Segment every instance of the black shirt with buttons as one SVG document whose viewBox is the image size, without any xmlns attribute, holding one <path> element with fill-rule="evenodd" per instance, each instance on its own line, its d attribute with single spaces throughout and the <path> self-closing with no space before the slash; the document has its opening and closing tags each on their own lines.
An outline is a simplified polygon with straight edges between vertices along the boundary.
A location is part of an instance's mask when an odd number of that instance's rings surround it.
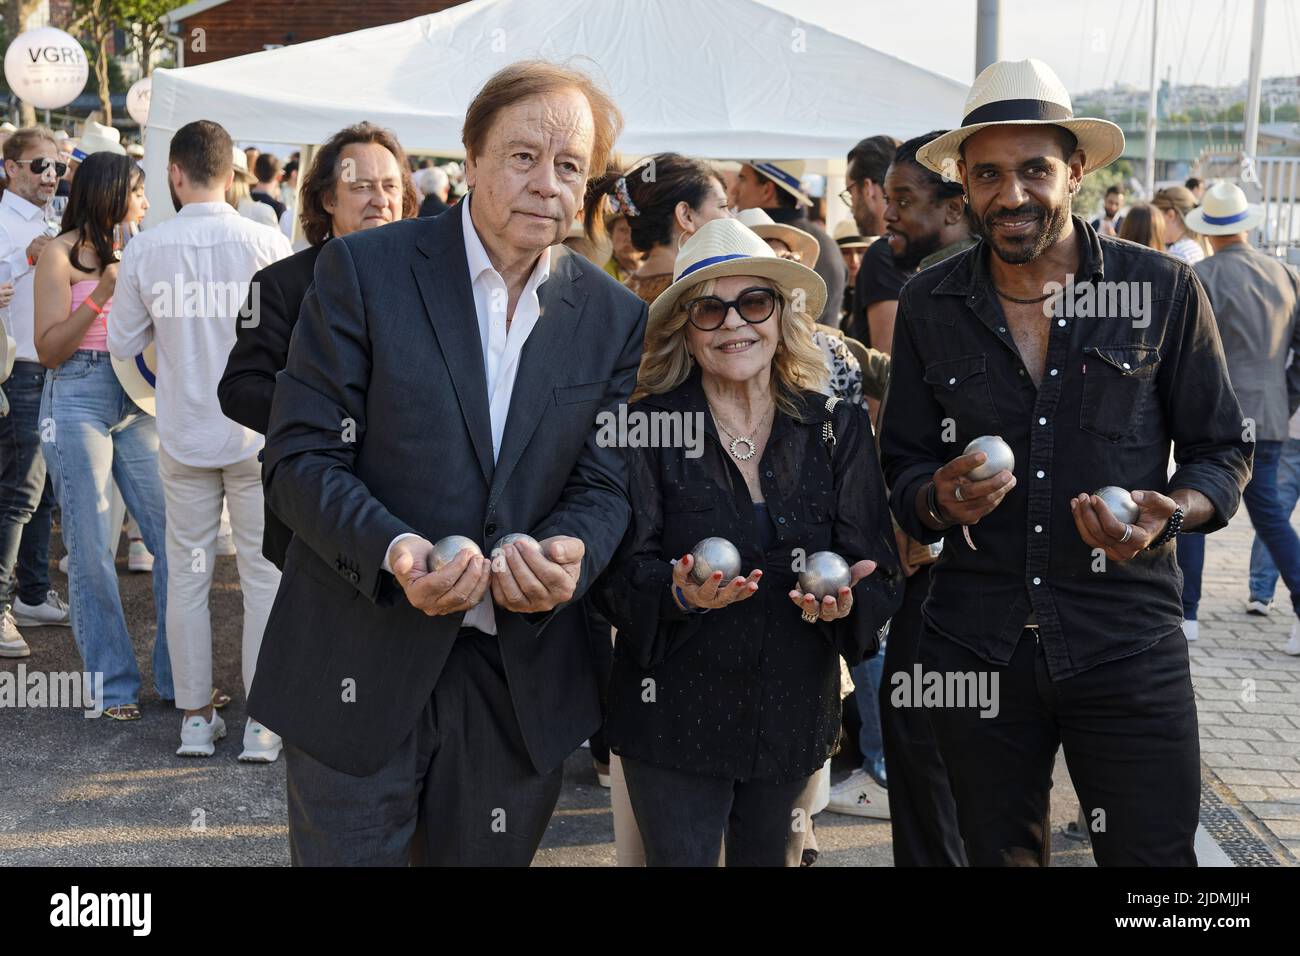
<svg viewBox="0 0 1300 956">
<path fill-rule="evenodd" d="M 703 413 L 706 432 L 702 456 L 691 459 L 681 447 L 628 449 L 632 523 L 610 567 L 594 590 L 595 603 L 617 629 L 605 731 L 614 752 L 665 767 L 716 777 L 786 782 L 804 778 L 820 768 L 830 753 L 840 725 L 840 655 L 852 665 L 876 652 L 882 627 L 900 603 L 902 588 L 886 495 L 866 412 L 842 401 L 833 411 L 834 444 L 824 440 L 825 396 L 810 392 L 798 394 L 799 418 L 777 411 L 758 471 L 766 509 L 756 509 L 744 479 L 709 416 L 698 369 L 677 389 L 632 404 L 632 412 Z M 764 569 L 757 593 L 745 600 L 707 613 L 684 613 L 672 599 L 672 564 L 707 536 L 727 537 L 742 553 L 742 574 Z M 855 586 L 853 611 L 840 621 L 807 624 L 787 594 L 796 584 L 796 548 L 807 554 L 831 549 L 852 563 L 865 558 L 878 562 L 878 569 Z"/>
<path fill-rule="evenodd" d="M 927 627 L 995 664 L 1008 663 L 1028 619 L 1036 620 L 1049 674 L 1055 681 L 1146 649 L 1181 626 L 1181 581 L 1173 541 L 1122 563 L 1110 562 L 1083 542 L 1074 524 L 1069 499 L 1113 484 L 1129 490 L 1195 489 L 1215 506 L 1211 521 L 1195 530 L 1206 533 L 1224 526 L 1237 509 L 1252 455 L 1208 299 L 1190 267 L 1170 257 L 1134 243 L 1099 236 L 1083 219 L 1073 218 L 1081 260 L 1073 294 L 1054 306 L 1041 385 L 1035 388 L 1016 347 L 989 277 L 985 242 L 910 279 L 900 298 L 880 445 L 894 513 L 906 532 L 924 542 L 946 539 L 923 611 Z M 916 515 L 915 500 L 937 470 L 980 435 L 1001 435 L 1014 450 L 1017 485 L 998 507 L 969 529 L 973 551 L 957 526 L 942 533 L 927 528 Z M 1126 305 L 1121 293 L 1148 293 L 1146 313 Z M 1168 474 L 1171 444 L 1177 468 Z"/>
</svg>

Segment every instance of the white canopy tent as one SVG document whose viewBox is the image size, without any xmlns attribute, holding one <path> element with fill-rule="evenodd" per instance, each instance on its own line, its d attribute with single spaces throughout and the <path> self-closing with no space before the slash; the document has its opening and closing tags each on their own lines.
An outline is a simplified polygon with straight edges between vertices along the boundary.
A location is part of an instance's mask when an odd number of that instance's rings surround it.
<svg viewBox="0 0 1300 956">
<path fill-rule="evenodd" d="M 198 118 L 220 122 L 236 139 L 319 144 L 343 126 L 365 119 L 393 129 L 407 149 L 457 155 L 465 107 L 488 77 L 507 63 L 534 57 L 569 63 L 590 73 L 612 94 L 626 121 L 617 149 L 631 157 L 672 150 L 706 158 L 839 159 L 863 136 L 886 132 L 902 138 L 953 125 L 960 117 L 967 86 L 751 0 L 478 0 L 407 21 L 188 68 L 155 71 L 146 139 L 146 165 L 152 220 L 172 214 L 165 175 L 168 144 L 175 129 Z"/>
</svg>

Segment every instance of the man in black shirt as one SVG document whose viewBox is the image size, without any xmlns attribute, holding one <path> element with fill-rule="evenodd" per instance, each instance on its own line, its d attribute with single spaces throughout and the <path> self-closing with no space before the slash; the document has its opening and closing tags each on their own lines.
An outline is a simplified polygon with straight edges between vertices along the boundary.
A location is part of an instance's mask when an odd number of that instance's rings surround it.
<svg viewBox="0 0 1300 956">
<path fill-rule="evenodd" d="M 900 143 L 899 139 L 883 134 L 862 139 L 849 153 L 846 179 L 847 187 L 839 196 L 850 207 L 860 235 L 866 238 L 882 236 L 884 229 L 884 183 L 886 172 Z M 865 254 L 855 282 L 850 315 L 843 329 L 847 335 L 867 345 L 871 346 L 867 315 L 867 290 L 874 274 L 887 274 L 879 260 L 873 259 L 870 247 Z M 875 256 L 888 260 L 887 249 L 878 249 Z M 899 276 L 896 287 L 901 288 L 903 279 Z M 875 348 L 887 350 L 887 344 Z"/>
<path fill-rule="evenodd" d="M 279 186 L 282 175 L 281 162 L 277 156 L 267 153 L 262 153 L 257 156 L 253 169 L 258 181 L 250 193 L 252 199 L 267 204 L 275 211 L 277 222 L 284 215 L 286 208 L 279 198 Z"/>
<path fill-rule="evenodd" d="M 1152 250 L 1099 235 L 1069 209 L 1084 174 L 1115 159 L 1123 149 L 1123 134 L 1109 122 L 1073 120 L 1068 94 L 1045 63 L 1030 60 L 994 64 L 975 80 L 962 127 L 920 149 L 920 161 L 963 182 L 981 240 L 974 248 L 914 277 L 900 297 L 890 386 L 883 415 L 881 452 L 895 516 L 906 531 L 924 542 L 944 538 L 943 554 L 933 573 L 916 680 L 893 688 L 897 700 L 928 707 L 951 780 L 966 852 L 973 865 L 1046 864 L 1048 797 L 1055 751 L 1063 745 L 1099 864 L 1192 865 L 1199 800 L 1199 745 L 1173 542 L 1180 527 L 1208 532 L 1227 525 L 1249 474 L 1250 453 L 1208 300 L 1190 267 Z M 999 434 L 1015 453 L 1014 467 L 977 480 L 971 473 L 987 456 L 962 453 L 969 440 Z M 1120 519 L 1090 492 L 1113 485 L 1132 491 L 1138 514 Z M 1171 443 L 1178 470 L 1166 476 Z"/>
</svg>

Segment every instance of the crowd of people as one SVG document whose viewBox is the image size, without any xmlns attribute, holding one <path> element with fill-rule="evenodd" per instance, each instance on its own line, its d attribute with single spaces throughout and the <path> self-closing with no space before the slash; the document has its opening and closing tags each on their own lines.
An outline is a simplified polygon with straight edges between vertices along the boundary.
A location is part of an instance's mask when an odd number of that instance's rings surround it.
<svg viewBox="0 0 1300 956">
<path fill-rule="evenodd" d="M 510 65 L 488 80 L 465 114 L 465 164 L 410 159 L 392 132 L 364 121 L 337 132 L 305 164 L 237 146 L 221 125 L 196 119 L 172 135 L 166 167 L 175 216 L 145 230 L 144 170 L 110 128 L 90 124 L 73 147 L 39 126 L 8 133 L 0 214 L 0 290 L 11 359 L 0 423 L 0 656 L 29 656 L 23 626 L 69 625 L 88 672 L 103 674 L 103 715 L 122 722 L 141 718 L 142 681 L 114 567 L 125 519 L 131 563 L 154 576 L 153 691 L 181 712 L 179 756 L 212 757 L 231 695 L 214 686 L 209 592 L 221 538 L 230 538 L 243 598 L 241 663 L 248 704 L 240 761 L 287 763 L 290 849 L 295 864 L 529 863 L 559 798 L 563 760 L 585 741 L 612 800 L 620 865 L 810 865 L 818 856 L 812 815 L 823 810 L 890 820 L 897 865 L 1045 865 L 1052 761 L 1062 745 L 1074 780 L 1099 863 L 1194 865 L 1200 759 L 1189 667 L 1206 534 L 1227 524 L 1243 497 L 1257 531 L 1247 609 L 1267 615 L 1279 575 L 1300 615 L 1300 542 L 1289 523 L 1300 485 L 1300 276 L 1246 241 L 1259 218 L 1236 185 L 1188 183 L 1128 207 L 1116 186 L 1092 223 L 1071 207 L 1084 176 L 1119 158 L 1124 137 L 1112 123 L 1074 118 L 1065 88 L 1043 62 L 998 62 L 979 75 L 955 127 L 908 139 L 869 134 L 847 154 L 846 220 L 831 231 L 801 162 L 775 158 L 715 164 L 667 151 L 626 166 L 612 152 L 622 124 L 616 103 L 584 73 L 537 60 Z M 703 425 L 702 443 L 599 439 L 598 421 L 617 413 Z M 1077 317 L 1061 289 L 1081 284 L 1144 287 L 1146 311 Z M 68 602 L 50 586 L 51 512 L 68 553 Z M 1129 489 L 1135 513 L 1115 514 L 1093 489 Z M 838 557 L 841 577 L 818 582 L 807 572 L 822 551 Z M 853 771 L 830 787 L 830 755 L 848 748 Z M 737 557 L 719 568 L 701 542 L 719 537 Z M 1011 459 L 967 447 L 980 436 L 1000 436 Z"/>
</svg>

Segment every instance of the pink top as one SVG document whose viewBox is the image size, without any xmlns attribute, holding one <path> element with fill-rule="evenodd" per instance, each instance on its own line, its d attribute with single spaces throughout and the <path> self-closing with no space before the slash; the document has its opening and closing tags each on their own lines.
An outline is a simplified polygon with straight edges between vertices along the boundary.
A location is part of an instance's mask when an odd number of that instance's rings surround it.
<svg viewBox="0 0 1300 956">
<path fill-rule="evenodd" d="M 106 316 L 111 306 L 111 298 L 103 307 L 103 314 L 97 315 L 88 328 L 79 347 L 80 349 L 108 352 L 107 341 Z M 71 305 L 70 314 L 82 304 L 98 284 L 97 280 L 82 280 L 71 285 Z"/>
</svg>

